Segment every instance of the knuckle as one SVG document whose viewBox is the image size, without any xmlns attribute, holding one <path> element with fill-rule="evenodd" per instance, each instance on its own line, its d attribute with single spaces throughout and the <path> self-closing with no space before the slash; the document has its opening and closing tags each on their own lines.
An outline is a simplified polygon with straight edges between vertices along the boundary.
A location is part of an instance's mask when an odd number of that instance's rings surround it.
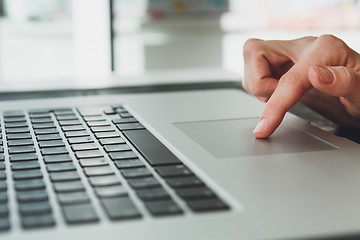
<svg viewBox="0 0 360 240">
<path fill-rule="evenodd" d="M 264 41 L 259 39 L 251 38 L 245 42 L 245 43 L 243 47 L 243 54 L 245 59 L 249 57 L 250 56 L 257 54 L 263 49 L 263 43 Z"/>
<path fill-rule="evenodd" d="M 265 90 L 258 82 L 254 82 L 251 87 L 252 94 L 256 96 L 263 96 L 265 95 L 265 91 L 263 90 Z"/>
<path fill-rule="evenodd" d="M 268 83 L 267 84 L 262 81 L 264 80 L 260 80 L 255 82 L 251 85 L 251 91 L 252 95 L 259 97 L 270 97 L 272 94 L 274 90 L 274 86 Z"/>
<path fill-rule="evenodd" d="M 325 51 L 329 52 L 329 50 L 331 50 L 330 53 L 333 53 L 334 48 L 337 51 L 343 51 L 348 49 L 348 47 L 345 42 L 333 35 L 329 34 L 325 34 L 318 37 L 317 42 L 320 47 Z"/>
<path fill-rule="evenodd" d="M 250 93 L 249 90 L 248 85 L 246 81 L 242 81 L 242 87 L 246 92 Z"/>
</svg>

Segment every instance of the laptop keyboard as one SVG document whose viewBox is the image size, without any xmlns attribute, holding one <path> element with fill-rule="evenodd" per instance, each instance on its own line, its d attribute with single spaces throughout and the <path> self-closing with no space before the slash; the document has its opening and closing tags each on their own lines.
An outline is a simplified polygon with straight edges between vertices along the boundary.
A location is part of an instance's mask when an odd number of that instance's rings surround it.
<svg viewBox="0 0 360 240">
<path fill-rule="evenodd" d="M 68 224 L 95 223 L 100 221 L 98 209 L 101 209 L 110 220 L 122 220 L 142 218 L 146 210 L 152 217 L 179 215 L 183 215 L 188 211 L 195 213 L 223 210 L 228 210 L 229 206 L 211 189 L 171 152 L 149 131 L 121 105 L 114 106 L 53 109 L 37 109 L 26 111 L 3 111 L 1 126 L 0 159 L 0 231 L 10 230 L 12 226 L 11 216 L 17 214 L 24 229 L 56 226 L 57 221 L 64 221 Z M 54 207 L 61 210 L 63 220 L 54 218 Z M 10 212 L 9 202 L 14 201 L 18 212 Z M 51 201 L 52 196 L 56 196 L 55 201 Z M 95 204 L 101 205 L 97 209 Z M 139 208 L 139 204 L 146 207 Z"/>
</svg>

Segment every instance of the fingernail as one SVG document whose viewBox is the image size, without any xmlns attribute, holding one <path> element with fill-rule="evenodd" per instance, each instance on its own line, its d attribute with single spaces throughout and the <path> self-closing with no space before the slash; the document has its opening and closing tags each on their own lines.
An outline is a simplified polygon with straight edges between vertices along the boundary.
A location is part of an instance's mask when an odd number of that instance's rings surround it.
<svg viewBox="0 0 360 240">
<path fill-rule="evenodd" d="M 268 101 L 268 97 L 258 97 L 259 100 L 263 102 L 267 102 Z"/>
<path fill-rule="evenodd" d="M 334 81 L 334 77 L 331 71 L 327 68 L 323 66 L 319 65 L 318 64 L 315 68 L 322 83 L 330 84 Z"/>
<path fill-rule="evenodd" d="M 266 126 L 266 120 L 264 119 L 262 119 L 257 125 L 253 132 L 254 133 L 263 132 L 261 131 L 265 130 Z"/>
</svg>

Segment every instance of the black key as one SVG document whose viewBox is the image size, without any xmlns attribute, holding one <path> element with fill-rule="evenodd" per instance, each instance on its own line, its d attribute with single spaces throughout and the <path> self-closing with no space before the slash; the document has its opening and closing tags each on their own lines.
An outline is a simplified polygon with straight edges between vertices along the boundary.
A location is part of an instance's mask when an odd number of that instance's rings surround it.
<svg viewBox="0 0 360 240">
<path fill-rule="evenodd" d="M 111 220 L 117 220 L 135 218 L 140 218 L 141 216 L 140 212 L 139 212 L 134 204 L 129 197 L 117 197 L 115 198 L 106 198 L 101 200 L 101 203 L 106 212 L 108 216 Z"/>
<path fill-rule="evenodd" d="M 105 145 L 118 144 L 123 144 L 126 142 L 121 138 L 103 138 L 105 139 L 100 139 L 100 141 L 99 141 L 101 145 Z"/>
<path fill-rule="evenodd" d="M 191 176 L 194 174 L 184 165 L 176 165 L 174 166 L 166 166 L 156 167 L 155 169 L 160 176 L 164 178 L 178 177 L 182 177 Z"/>
<path fill-rule="evenodd" d="M 21 218 L 22 226 L 22 227 L 26 229 L 44 227 L 48 227 L 55 226 L 55 222 L 53 216 L 50 214 L 43 214 L 39 215 L 25 216 Z"/>
<path fill-rule="evenodd" d="M 133 118 L 133 117 L 130 113 L 126 112 L 120 112 L 119 115 L 121 118 Z"/>
<path fill-rule="evenodd" d="M 99 187 L 95 188 L 95 190 L 96 195 L 100 198 L 105 198 L 118 197 L 127 196 L 128 195 L 124 187 L 120 185 L 116 185 L 114 186 Z"/>
<path fill-rule="evenodd" d="M 15 162 L 11 163 L 11 168 L 13 171 L 22 170 L 36 169 L 40 169 L 40 163 L 39 165 L 38 161 L 23 161 L 21 162 Z"/>
<path fill-rule="evenodd" d="M 148 177 L 152 176 L 151 172 L 146 168 L 135 168 L 131 169 L 123 169 L 121 170 L 121 174 L 126 178 L 139 178 Z"/>
<path fill-rule="evenodd" d="M 85 188 L 82 182 L 80 181 L 70 181 L 68 182 L 55 182 L 53 185 L 55 192 L 60 193 L 70 192 L 74 192 L 85 191 Z"/>
<path fill-rule="evenodd" d="M 58 128 L 41 128 L 39 129 L 34 129 L 35 134 L 37 135 L 52 134 L 56 134 L 60 132 L 56 129 Z"/>
<path fill-rule="evenodd" d="M 72 160 L 69 154 L 63 154 L 59 155 L 48 155 L 44 156 L 44 161 L 46 164 L 51 163 L 69 162 L 72 162 Z"/>
<path fill-rule="evenodd" d="M 7 139 L 10 140 L 26 139 L 31 139 L 31 135 L 28 133 L 15 133 L 11 134 L 7 134 Z"/>
<path fill-rule="evenodd" d="M 26 121 L 22 122 L 12 122 L 3 124 L 5 125 L 5 128 L 15 128 L 24 127 L 28 127 L 28 125 Z"/>
<path fill-rule="evenodd" d="M 60 115 L 56 116 L 57 120 L 61 121 L 62 120 L 78 120 L 78 117 L 74 114 L 70 114 L 68 115 Z"/>
<path fill-rule="evenodd" d="M 44 117 L 42 118 L 35 118 L 31 119 L 31 123 L 36 124 L 41 124 L 52 123 L 53 125 L 53 119 L 52 121 L 51 117 Z"/>
<path fill-rule="evenodd" d="M 138 195 L 142 200 L 146 201 L 150 201 L 161 200 L 170 199 L 170 195 L 162 188 L 153 188 L 151 189 L 141 189 L 136 191 Z"/>
<path fill-rule="evenodd" d="M 23 161 L 38 160 L 38 156 L 34 153 L 25 153 L 23 154 L 13 154 L 9 156 L 11 162 L 19 161 Z"/>
<path fill-rule="evenodd" d="M 125 109 L 122 104 L 114 104 L 110 106 L 112 108 L 116 110 L 120 109 L 124 109 L 125 111 Z"/>
<path fill-rule="evenodd" d="M 103 113 L 106 115 L 113 115 L 118 114 L 116 113 L 118 112 L 114 111 L 115 110 L 110 107 L 103 109 Z"/>
<path fill-rule="evenodd" d="M 171 178 L 167 179 L 167 182 L 171 187 L 176 188 L 196 187 L 198 187 L 204 186 L 204 183 L 198 178 L 194 176 L 193 177 L 189 177 Z"/>
<path fill-rule="evenodd" d="M 183 212 L 177 205 L 173 200 L 161 200 L 159 201 L 150 201 L 145 203 L 146 206 L 152 215 L 157 216 L 171 215 L 182 214 Z"/>
<path fill-rule="evenodd" d="M 95 137 L 98 139 L 109 138 L 113 138 L 120 137 L 120 134 L 114 131 L 115 132 L 101 132 L 95 133 Z"/>
<path fill-rule="evenodd" d="M 113 186 L 114 185 L 121 185 L 121 184 L 118 177 L 114 175 L 107 175 L 109 176 L 105 176 L 91 177 L 89 178 L 90 184 L 95 187 Z"/>
<path fill-rule="evenodd" d="M 60 115 L 69 114 L 74 114 L 74 110 L 73 112 L 72 108 L 59 108 L 55 109 L 52 109 L 52 110 L 56 116 Z"/>
<path fill-rule="evenodd" d="M 7 110 L 9 111 L 4 111 L 3 114 L 4 118 L 20 117 L 25 117 L 25 113 L 21 110 Z"/>
<path fill-rule="evenodd" d="M 50 117 L 49 113 L 35 113 L 37 114 L 33 113 L 35 114 L 29 114 L 30 119 L 43 118 Z"/>
<path fill-rule="evenodd" d="M 182 198 L 186 200 L 200 199 L 204 199 L 213 198 L 217 196 L 209 189 L 205 187 L 200 187 L 198 188 L 191 188 L 177 189 L 176 191 L 178 195 Z"/>
<path fill-rule="evenodd" d="M 81 125 L 71 125 L 69 126 L 63 126 L 62 129 L 64 132 L 71 131 L 76 131 L 85 130 L 85 128 Z"/>
<path fill-rule="evenodd" d="M 5 231 L 10 229 L 10 223 L 8 218 L 0 218 L 0 231 Z"/>
<path fill-rule="evenodd" d="M 118 144 L 116 145 L 105 145 L 104 147 L 105 151 L 109 153 L 110 152 L 117 152 L 128 151 L 132 149 L 126 144 Z"/>
<path fill-rule="evenodd" d="M 213 211 L 220 210 L 228 210 L 229 208 L 229 206 L 224 203 L 224 202 L 217 198 L 212 198 L 214 199 L 196 200 L 187 201 L 188 206 L 194 211 L 197 212 Z"/>
<path fill-rule="evenodd" d="M 56 172 L 48 174 L 50 175 L 50 177 L 51 181 L 55 182 L 72 181 L 80 180 L 80 177 L 76 171 L 69 171 L 67 172 Z"/>
<path fill-rule="evenodd" d="M 99 220 L 94 209 L 91 204 L 76 204 L 78 205 L 73 205 L 63 206 L 62 208 L 65 219 L 68 224 L 88 223 L 93 222 L 98 222 Z"/>
<path fill-rule="evenodd" d="M 53 109 L 54 115 L 58 116 L 67 115 L 75 115 L 74 111 L 70 108 L 66 108 L 62 109 Z"/>
<path fill-rule="evenodd" d="M 97 150 L 99 149 L 97 145 L 94 143 L 85 143 L 81 144 L 73 144 L 71 147 L 73 151 L 77 151 L 90 150 Z"/>
<path fill-rule="evenodd" d="M 130 168 L 145 167 L 144 163 L 141 160 L 137 159 L 134 159 L 130 160 L 118 160 L 114 162 L 117 168 L 120 169 Z"/>
<path fill-rule="evenodd" d="M 62 163 L 55 163 L 47 164 L 47 166 L 46 167 L 48 172 L 58 172 L 69 171 L 76 170 L 75 165 L 71 162 L 64 162 Z"/>
<path fill-rule="evenodd" d="M 21 191 L 36 190 L 45 189 L 45 185 L 43 180 L 41 179 L 32 179 L 34 180 L 15 181 L 14 186 L 15 184 L 15 190 L 17 191 Z"/>
<path fill-rule="evenodd" d="M 44 129 L 51 128 L 49 129 L 56 128 L 55 124 L 52 122 L 48 123 L 36 123 L 31 126 L 35 129 Z"/>
<path fill-rule="evenodd" d="M 7 123 L 22 122 L 26 122 L 26 121 L 25 117 L 13 117 L 9 118 L 4 118 L 4 122 Z"/>
<path fill-rule="evenodd" d="M 89 127 L 100 127 L 111 126 L 110 122 L 106 121 L 88 121 L 87 124 Z"/>
<path fill-rule="evenodd" d="M 113 152 L 109 154 L 109 157 L 113 160 L 123 160 L 132 159 L 136 159 L 139 157 L 134 153 L 136 152 L 131 151 L 128 151 L 124 152 Z"/>
<path fill-rule="evenodd" d="M 86 203 L 90 203 L 90 199 L 87 194 L 86 192 L 72 192 L 70 193 L 61 193 L 57 194 L 58 200 L 61 205 L 68 205 Z"/>
<path fill-rule="evenodd" d="M 182 162 L 171 152 L 156 138 L 147 130 L 145 129 L 141 130 L 125 131 L 123 132 L 126 137 L 132 142 L 138 150 L 152 166 L 156 166 L 174 164 L 179 164 Z"/>
<path fill-rule="evenodd" d="M 4 217 L 7 217 L 9 214 L 9 209 L 7 205 L 3 204 L 1 204 L 0 207 L 0 219 Z"/>
<path fill-rule="evenodd" d="M 19 127 L 17 128 L 7 128 L 6 131 L 7 134 L 11 134 L 22 133 L 29 133 L 30 131 L 28 127 Z"/>
<path fill-rule="evenodd" d="M 42 156 L 43 155 L 48 155 L 67 154 L 68 152 L 67 148 L 65 147 L 48 147 L 50 148 L 45 148 L 41 149 Z"/>
<path fill-rule="evenodd" d="M 62 140 L 61 136 L 58 134 L 45 134 L 43 135 L 38 135 L 37 138 L 38 141 L 42 141 L 45 140 L 43 141 L 52 140 Z"/>
<path fill-rule="evenodd" d="M 9 154 L 13 154 L 22 153 L 20 154 L 27 153 L 35 153 L 35 148 L 32 146 L 19 146 L 15 147 L 9 147 Z"/>
<path fill-rule="evenodd" d="M 96 107 L 81 107 L 77 109 L 81 116 L 85 117 L 90 116 L 101 116 L 102 114 L 102 110 L 100 108 Z"/>
<path fill-rule="evenodd" d="M 46 191 L 44 190 L 33 190 L 29 191 L 25 191 L 17 192 L 17 198 L 18 202 L 22 203 L 33 202 L 45 201 L 48 200 L 48 196 Z"/>
<path fill-rule="evenodd" d="M 160 187 L 161 186 L 159 182 L 153 177 L 145 177 L 147 178 L 129 179 L 128 182 L 129 184 L 132 188 L 137 189 L 152 188 L 156 187 Z"/>
<path fill-rule="evenodd" d="M 92 176 L 96 176 L 113 175 L 114 173 L 114 172 L 110 166 L 100 166 L 98 167 L 88 167 L 84 168 L 84 173 L 85 171 L 86 176 L 90 177 Z"/>
<path fill-rule="evenodd" d="M 27 111 L 29 112 L 27 113 L 32 114 L 42 114 L 49 113 L 50 111 L 50 109 L 32 109 Z"/>
<path fill-rule="evenodd" d="M 39 146 L 40 148 L 55 147 L 65 147 L 65 145 L 63 141 L 61 140 L 51 140 L 49 141 L 39 141 L 38 144 L 39 142 Z"/>
<path fill-rule="evenodd" d="M 116 124 L 117 128 L 121 131 L 132 130 L 141 130 L 146 128 L 140 123 L 123 123 L 121 124 Z"/>
<path fill-rule="evenodd" d="M 19 207 L 19 211 L 22 216 L 29 215 L 47 214 L 52 212 L 51 206 L 50 206 L 49 202 L 45 201 L 45 202 L 24 203 L 20 204 Z"/>
<path fill-rule="evenodd" d="M 116 118 L 118 119 L 114 119 L 111 121 L 115 124 L 131 123 L 137 123 L 138 121 L 137 119 L 133 118 Z"/>
<path fill-rule="evenodd" d="M 18 146 L 22 146 L 33 145 L 33 143 L 32 139 L 22 139 L 18 140 L 9 140 L 8 142 L 8 146 L 11 147 Z"/>
<path fill-rule="evenodd" d="M 84 167 L 88 167 L 105 166 L 109 164 L 107 162 L 106 159 L 102 158 L 90 158 L 88 159 L 80 159 L 80 161 L 79 161 L 81 166 Z"/>
<path fill-rule="evenodd" d="M 59 123 L 60 126 L 64 126 L 77 125 L 81 125 L 81 122 L 78 120 L 60 120 Z"/>
<path fill-rule="evenodd" d="M 73 144 L 86 143 L 91 143 L 95 141 L 89 136 L 86 137 L 79 137 L 69 138 L 68 140 L 69 144 Z"/>
<path fill-rule="evenodd" d="M 40 170 L 22 170 L 24 171 L 19 171 L 13 172 L 13 179 L 16 180 L 22 180 L 37 179 L 42 178 L 42 174 Z"/>
<path fill-rule="evenodd" d="M 85 130 L 82 130 L 78 131 L 74 131 L 64 132 L 65 136 L 68 138 L 76 137 L 80 137 L 89 136 L 89 133 Z"/>
<path fill-rule="evenodd" d="M 88 151 L 79 151 L 75 153 L 75 155 L 78 159 L 89 158 L 94 158 L 103 157 L 103 155 L 101 151 L 99 150 L 90 150 Z"/>
<path fill-rule="evenodd" d="M 88 116 L 83 118 L 86 122 L 91 121 L 103 121 L 108 120 L 103 116 Z"/>
<path fill-rule="evenodd" d="M 91 127 L 91 131 L 95 133 L 98 132 L 113 132 L 116 130 L 111 126 L 98 126 L 94 127 Z"/>
</svg>

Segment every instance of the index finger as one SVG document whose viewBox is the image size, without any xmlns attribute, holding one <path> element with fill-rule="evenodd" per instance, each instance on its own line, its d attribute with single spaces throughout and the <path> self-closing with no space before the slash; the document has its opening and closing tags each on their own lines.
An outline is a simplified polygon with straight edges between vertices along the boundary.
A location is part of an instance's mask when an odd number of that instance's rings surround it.
<svg viewBox="0 0 360 240">
<path fill-rule="evenodd" d="M 270 136 L 276 129 L 280 124 L 286 113 L 289 110 L 298 102 L 305 92 L 306 92 L 311 88 L 311 84 L 308 79 L 307 74 L 309 68 L 308 64 L 303 64 L 299 63 L 294 65 L 287 73 L 282 76 L 273 94 L 270 98 L 266 104 L 264 109 L 260 117 L 259 122 L 253 133 L 258 138 L 266 138 Z"/>
</svg>

